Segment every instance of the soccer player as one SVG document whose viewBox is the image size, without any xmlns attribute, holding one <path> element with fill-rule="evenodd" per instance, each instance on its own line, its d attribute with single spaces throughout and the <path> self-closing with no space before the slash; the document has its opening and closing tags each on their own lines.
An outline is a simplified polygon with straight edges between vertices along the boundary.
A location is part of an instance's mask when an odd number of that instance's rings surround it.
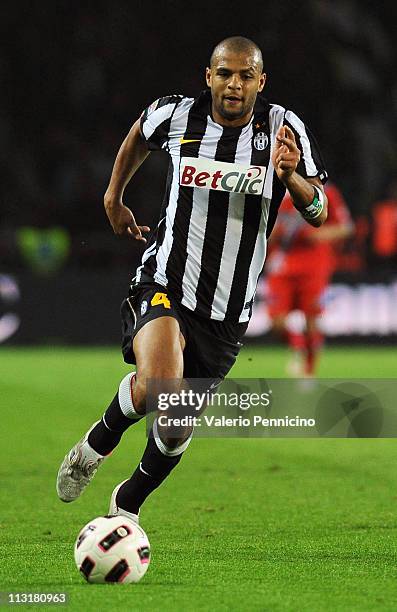
<svg viewBox="0 0 397 612">
<path fill-rule="evenodd" d="M 327 183 L 325 190 L 328 200 L 328 221 L 319 229 L 315 230 L 307 224 L 297 212 L 289 193 L 285 196 L 281 204 L 276 226 L 272 235 L 269 255 L 266 265 L 266 288 L 268 313 L 271 318 L 274 332 L 282 339 L 287 342 L 292 352 L 287 368 L 289 374 L 309 378 L 314 376 L 320 349 L 323 343 L 323 335 L 318 324 L 319 317 L 323 310 L 323 295 L 335 269 L 335 246 L 352 233 L 353 225 L 348 208 L 340 191 L 334 184 Z M 293 310 L 300 310 L 304 316 L 304 329 L 302 333 L 297 333 L 288 329 L 286 325 L 286 316 Z"/>
<path fill-rule="evenodd" d="M 71 502 L 80 495 L 103 461 L 119 443 L 124 431 L 146 415 L 147 379 L 155 379 L 169 383 L 187 378 L 206 378 L 216 381 L 222 380 L 235 362 L 250 317 L 257 281 L 264 263 L 267 239 L 272 229 L 286 188 L 302 218 L 315 227 L 322 225 L 327 215 L 327 200 L 322 186 L 327 177 L 320 153 L 308 128 L 292 111 L 266 101 L 260 94 L 265 84 L 261 51 L 252 41 L 242 37 L 232 37 L 221 42 L 214 48 L 206 74 L 207 89 L 195 99 L 177 95 L 160 98 L 148 107 L 134 124 L 119 150 L 104 200 L 105 208 L 114 232 L 145 243 L 149 228 L 136 221 L 132 212 L 123 202 L 124 189 L 151 151 L 164 150 L 169 154 L 169 173 L 158 226 L 148 242 L 127 299 L 122 303 L 123 351 L 125 362 L 136 365 L 136 371 L 125 376 L 104 415 L 67 454 L 58 472 L 57 493 L 64 502 Z M 148 495 L 162 483 L 179 462 L 191 439 L 192 428 L 181 428 L 177 435 L 155 419 L 140 463 L 129 478 L 116 486 L 111 497 L 109 514 L 122 514 L 138 522 L 139 510 Z"/>
</svg>

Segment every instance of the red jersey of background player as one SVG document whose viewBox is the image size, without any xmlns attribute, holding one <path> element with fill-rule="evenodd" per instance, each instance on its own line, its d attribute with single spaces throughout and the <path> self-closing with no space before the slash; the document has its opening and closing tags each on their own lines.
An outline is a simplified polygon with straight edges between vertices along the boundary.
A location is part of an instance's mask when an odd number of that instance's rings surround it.
<svg viewBox="0 0 397 612">
<path fill-rule="evenodd" d="M 308 225 L 295 208 L 289 195 L 282 200 L 276 226 L 272 236 L 269 256 L 266 268 L 268 274 L 297 275 L 306 274 L 313 274 L 313 270 L 321 271 L 322 276 L 329 277 L 335 269 L 335 242 L 331 240 L 322 240 L 317 228 Z M 328 217 L 324 227 L 352 225 L 350 214 L 342 194 L 335 185 L 328 183 L 324 188 L 328 198 Z"/>
<path fill-rule="evenodd" d="M 326 222 L 321 228 L 315 228 L 308 225 L 295 208 L 290 197 L 285 197 L 281 205 L 278 220 L 270 242 L 270 253 L 266 267 L 267 279 L 267 305 L 268 313 L 272 320 L 273 330 L 292 347 L 294 358 L 287 368 L 290 373 L 313 377 L 317 356 L 323 340 L 321 331 L 317 324 L 317 319 L 323 308 L 323 293 L 335 269 L 336 260 L 335 253 L 335 243 L 351 234 L 353 227 L 349 211 L 339 190 L 333 184 L 326 184 L 325 189 L 328 199 L 328 217 Z M 302 333 L 291 331 L 286 324 L 286 317 L 292 310 L 299 310 L 304 314 L 305 324 Z"/>
</svg>

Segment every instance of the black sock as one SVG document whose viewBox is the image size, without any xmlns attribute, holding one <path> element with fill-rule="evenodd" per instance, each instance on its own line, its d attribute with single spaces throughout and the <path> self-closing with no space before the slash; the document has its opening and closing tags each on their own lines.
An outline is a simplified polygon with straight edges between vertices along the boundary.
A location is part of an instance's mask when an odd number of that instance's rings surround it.
<svg viewBox="0 0 397 612">
<path fill-rule="evenodd" d="M 122 411 L 119 403 L 118 394 L 116 394 L 101 420 L 93 429 L 88 436 L 88 443 L 95 451 L 102 455 L 107 455 L 117 446 L 124 432 L 132 425 L 138 422 L 141 418 L 132 419 L 125 416 Z"/>
<path fill-rule="evenodd" d="M 119 490 L 117 494 L 116 502 L 119 507 L 137 515 L 141 506 L 150 493 L 156 489 L 167 477 L 180 461 L 183 453 L 175 456 L 169 456 L 162 453 L 158 448 L 151 431 L 141 462 L 129 480 L 125 482 Z"/>
</svg>

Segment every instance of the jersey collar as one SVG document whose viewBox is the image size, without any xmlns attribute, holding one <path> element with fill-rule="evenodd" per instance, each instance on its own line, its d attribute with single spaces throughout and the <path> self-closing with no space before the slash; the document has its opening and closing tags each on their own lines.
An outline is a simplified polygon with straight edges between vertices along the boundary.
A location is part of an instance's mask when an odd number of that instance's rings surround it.
<svg viewBox="0 0 397 612">
<path fill-rule="evenodd" d="M 203 90 L 200 94 L 196 99 L 194 104 L 195 108 L 198 112 L 209 116 L 214 125 L 219 125 L 219 127 L 224 127 L 214 121 L 211 115 L 212 102 L 212 98 L 210 90 Z M 268 102 L 266 98 L 259 93 L 255 102 L 253 115 L 247 124 L 234 128 L 227 128 L 232 130 L 234 129 L 238 130 L 242 130 L 251 124 L 254 117 L 257 122 L 257 116 L 265 115 L 266 111 L 269 106 Z"/>
</svg>

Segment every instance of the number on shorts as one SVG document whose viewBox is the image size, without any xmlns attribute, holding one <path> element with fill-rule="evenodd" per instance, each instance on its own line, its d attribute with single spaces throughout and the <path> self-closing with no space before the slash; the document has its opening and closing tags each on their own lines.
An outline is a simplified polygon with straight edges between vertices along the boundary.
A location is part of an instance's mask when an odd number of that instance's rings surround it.
<svg viewBox="0 0 397 612">
<path fill-rule="evenodd" d="M 166 308 L 169 309 L 171 308 L 171 304 L 169 299 L 168 298 L 166 293 L 164 293 L 156 292 L 151 301 L 151 305 L 154 306 L 158 305 L 162 305 Z"/>
</svg>

